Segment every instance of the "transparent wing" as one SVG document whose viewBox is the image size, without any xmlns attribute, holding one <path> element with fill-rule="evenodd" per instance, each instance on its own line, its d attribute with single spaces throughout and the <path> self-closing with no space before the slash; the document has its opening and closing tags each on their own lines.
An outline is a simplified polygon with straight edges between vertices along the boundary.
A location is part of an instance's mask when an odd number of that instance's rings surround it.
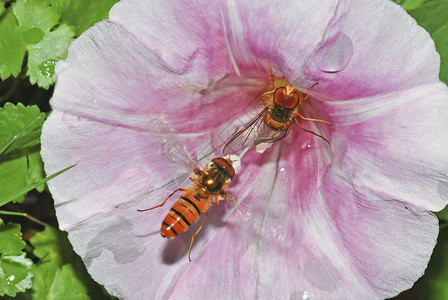
<svg viewBox="0 0 448 300">
<path fill-rule="evenodd" d="M 268 107 L 266 107 L 240 130 L 232 136 L 226 144 L 223 149 L 223 154 L 226 155 L 235 154 L 239 154 L 245 149 L 252 146 L 263 143 L 272 143 L 277 141 L 285 137 L 289 132 L 292 122 L 291 122 L 286 130 L 275 130 L 269 127 L 265 122 L 266 115 L 268 111 Z"/>
<path fill-rule="evenodd" d="M 234 154 L 239 155 L 244 149 L 253 145 L 257 136 L 258 129 L 264 121 L 268 108 L 266 107 L 256 116 L 241 129 L 232 136 L 226 144 L 223 149 L 223 154 L 226 155 Z"/>
<path fill-rule="evenodd" d="M 184 145 L 181 144 L 175 137 L 171 136 L 172 137 L 165 137 L 161 140 L 162 150 L 162 154 L 167 158 L 176 163 L 184 165 L 193 170 L 196 170 L 198 167 L 195 161 L 191 156 Z"/>
</svg>

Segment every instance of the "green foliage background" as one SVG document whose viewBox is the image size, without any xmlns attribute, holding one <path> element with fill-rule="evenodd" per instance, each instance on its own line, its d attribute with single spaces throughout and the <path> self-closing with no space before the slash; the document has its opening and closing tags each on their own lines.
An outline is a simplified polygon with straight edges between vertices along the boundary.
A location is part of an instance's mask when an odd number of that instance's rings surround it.
<svg viewBox="0 0 448 300">
<path fill-rule="evenodd" d="M 55 81 L 55 65 L 57 61 L 65 58 L 69 44 L 83 32 L 97 22 L 108 17 L 109 10 L 118 0 L 18 0 L 14 1 L 0 1 L 0 207 L 0 224 L 0 298 L 39 299 L 112 299 L 102 287 L 91 279 L 82 261 L 73 251 L 65 232 L 59 232 L 51 196 L 45 189 L 45 182 L 54 176 L 45 178 L 40 152 L 40 140 L 41 128 L 50 110 L 49 101 Z"/>
<path fill-rule="evenodd" d="M 50 110 L 49 101 L 55 81 L 55 63 L 66 57 L 69 44 L 83 32 L 95 23 L 107 17 L 110 9 L 117 0 L 92 1 L 88 0 L 1 0 L 0 5 L 0 208 L 0 292 L 0 297 L 26 299 L 111 299 L 104 289 L 90 278 L 80 258 L 74 253 L 65 233 L 58 230 L 51 196 L 45 189 L 45 182 L 54 176 L 45 178 L 40 152 L 40 134 L 42 125 Z M 438 242 L 426 273 L 411 290 L 402 293 L 395 299 L 448 299 L 448 208 L 438 214 L 441 230 Z M 441 58 L 440 79 L 448 84 L 448 0 L 395 0 L 432 35 Z"/>
</svg>

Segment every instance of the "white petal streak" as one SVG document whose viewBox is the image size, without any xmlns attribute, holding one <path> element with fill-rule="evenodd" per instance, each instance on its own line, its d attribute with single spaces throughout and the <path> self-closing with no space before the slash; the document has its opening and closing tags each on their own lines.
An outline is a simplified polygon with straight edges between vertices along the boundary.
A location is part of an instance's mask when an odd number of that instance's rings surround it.
<svg viewBox="0 0 448 300">
<path fill-rule="evenodd" d="M 224 13 L 222 7 L 220 9 L 222 16 L 223 20 L 223 25 L 224 31 L 226 35 L 226 40 L 228 51 L 232 58 L 232 62 L 239 76 L 241 75 L 238 65 L 238 63 L 246 67 L 256 64 L 256 61 L 253 57 L 253 55 L 247 46 L 247 42 L 245 39 L 246 34 L 245 33 L 244 25 L 240 17 L 240 13 L 236 3 L 234 0 L 227 0 L 226 12 L 226 16 L 223 15 Z M 238 53 L 237 60 L 236 61 L 233 53 Z M 229 26 L 229 30 L 226 29 L 227 25 Z"/>
</svg>

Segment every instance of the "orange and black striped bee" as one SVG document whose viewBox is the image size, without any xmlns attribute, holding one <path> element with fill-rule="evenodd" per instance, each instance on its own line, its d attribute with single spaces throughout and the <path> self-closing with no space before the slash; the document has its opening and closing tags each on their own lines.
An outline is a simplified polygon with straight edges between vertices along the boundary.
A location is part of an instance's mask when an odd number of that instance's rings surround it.
<svg viewBox="0 0 448 300">
<path fill-rule="evenodd" d="M 165 199 L 162 204 L 146 209 L 137 211 L 146 211 L 161 207 L 166 203 L 168 199 L 178 191 L 182 191 L 184 193 L 173 206 L 168 213 L 162 223 L 161 230 L 161 236 L 168 238 L 174 238 L 179 234 L 188 230 L 189 226 L 199 219 L 202 212 L 206 215 L 201 225 L 196 232 L 192 236 L 189 248 L 189 259 L 191 262 L 191 251 L 195 237 L 199 233 L 208 217 L 207 211 L 214 202 L 219 204 L 219 201 L 226 199 L 228 195 L 226 190 L 235 174 L 232 162 L 229 158 L 216 157 L 212 160 L 211 164 L 202 169 L 196 166 L 193 170 L 194 176 L 189 178 L 194 184 L 186 189 L 178 188 Z"/>
<path fill-rule="evenodd" d="M 282 139 L 287 136 L 294 121 L 302 130 L 309 132 L 323 139 L 329 144 L 328 140 L 313 131 L 302 128 L 295 117 L 297 116 L 305 120 L 323 122 L 334 126 L 334 124 L 325 120 L 306 118 L 299 113 L 299 107 L 300 101 L 304 101 L 308 99 L 312 89 L 319 82 L 313 83 L 305 97 L 301 97 L 298 91 L 289 83 L 283 86 L 276 87 L 275 83 L 275 79 L 271 72 L 271 68 L 269 63 L 269 80 L 274 89 L 262 94 L 262 102 L 266 107 L 256 116 L 230 138 L 223 149 L 224 155 L 235 154 L 239 154 L 245 149 L 251 146 L 263 143 L 273 143 Z"/>
</svg>

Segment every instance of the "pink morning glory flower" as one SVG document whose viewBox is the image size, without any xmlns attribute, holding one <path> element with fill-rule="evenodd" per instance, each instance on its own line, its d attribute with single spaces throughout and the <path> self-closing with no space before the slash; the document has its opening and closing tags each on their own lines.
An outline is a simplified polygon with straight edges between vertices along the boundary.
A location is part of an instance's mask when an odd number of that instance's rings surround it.
<svg viewBox="0 0 448 300">
<path fill-rule="evenodd" d="M 96 24 L 71 45 L 67 59 L 57 65 L 58 80 L 52 101 L 53 111 L 43 127 L 42 154 L 48 175 L 76 163 L 75 167 L 49 182 L 61 229 L 68 231 L 70 240 L 92 276 L 113 295 L 125 299 L 374 299 L 391 297 L 411 287 L 425 270 L 438 235 L 438 219 L 430 212 L 442 209 L 448 201 L 448 141 L 445 137 L 448 129 L 448 90 L 438 78 L 440 60 L 430 37 L 403 9 L 389 1 L 375 0 L 339 1 L 159 1 L 127 0 L 117 4 L 110 12 L 110 19 Z M 164 150 L 165 141 L 183 146 L 202 168 L 221 152 L 227 138 L 263 108 L 258 96 L 268 85 L 268 60 L 276 77 L 284 77 L 297 89 L 305 93 L 314 82 L 319 82 L 301 108 L 303 116 L 325 120 L 336 124 L 334 128 L 322 123 L 299 120 L 302 127 L 317 132 L 329 140 L 330 144 L 294 125 L 288 136 L 261 153 L 252 148 L 244 155 L 228 190 L 235 198 L 235 204 L 221 202 L 210 209 L 207 222 L 195 242 L 189 263 L 187 256 L 190 239 L 200 222 L 193 224 L 189 231 L 170 241 L 160 236 L 161 221 L 182 193 L 177 194 L 162 208 L 145 212 L 136 211 L 160 204 L 174 189 L 189 187 L 191 171 Z"/>
</svg>

